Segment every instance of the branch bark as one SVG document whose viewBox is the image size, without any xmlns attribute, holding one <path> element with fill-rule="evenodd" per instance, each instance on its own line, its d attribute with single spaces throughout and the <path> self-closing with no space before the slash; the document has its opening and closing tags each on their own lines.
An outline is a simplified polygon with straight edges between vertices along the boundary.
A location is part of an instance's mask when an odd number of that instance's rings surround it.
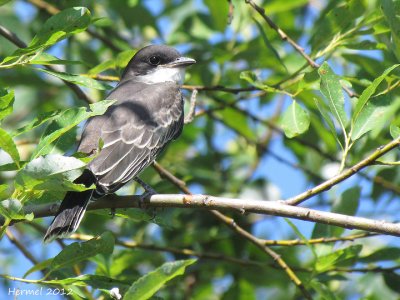
<svg viewBox="0 0 400 300">
<path fill-rule="evenodd" d="M 288 205 L 283 201 L 247 200 L 231 198 L 227 198 L 204 195 L 161 194 L 158 194 L 144 200 L 146 207 L 164 207 L 187 208 L 200 208 L 210 210 L 229 210 L 238 212 L 242 214 L 247 213 L 254 213 L 292 218 L 296 219 L 333 225 L 349 229 L 356 229 L 396 236 L 400 236 L 400 224 L 388 222 L 383 220 L 373 220 L 361 217 L 357 217 L 305 208 Z M 139 196 L 124 196 L 110 195 L 89 204 L 88 210 L 107 209 L 136 208 L 144 207 Z M 25 207 L 25 213 L 33 213 L 36 219 L 54 215 L 57 212 L 58 204 L 47 204 L 45 205 L 37 205 L 33 207 Z"/>
</svg>

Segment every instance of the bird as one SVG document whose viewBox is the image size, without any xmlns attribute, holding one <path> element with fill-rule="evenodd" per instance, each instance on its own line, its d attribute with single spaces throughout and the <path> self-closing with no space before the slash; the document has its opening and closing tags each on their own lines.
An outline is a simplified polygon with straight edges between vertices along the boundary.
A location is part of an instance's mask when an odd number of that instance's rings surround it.
<svg viewBox="0 0 400 300">
<path fill-rule="evenodd" d="M 143 186 L 146 192 L 155 193 L 152 189 L 139 179 L 138 175 L 151 164 L 169 143 L 179 137 L 183 129 L 184 121 L 184 103 L 180 88 L 183 82 L 185 72 L 185 68 L 196 63 L 194 59 L 182 56 L 176 49 L 165 45 L 149 45 L 136 52 L 122 73 L 120 81 L 117 85 L 109 94 L 106 99 L 117 100 L 103 114 L 90 118 L 85 125 L 77 151 L 94 157 L 85 168 L 83 173 L 73 182 L 87 187 L 96 186 L 84 191 L 68 191 L 65 196 L 59 208 L 44 237 L 44 243 L 49 242 L 57 238 L 65 237 L 76 231 L 83 217 L 90 200 L 95 200 L 114 192 L 133 179 Z"/>
</svg>

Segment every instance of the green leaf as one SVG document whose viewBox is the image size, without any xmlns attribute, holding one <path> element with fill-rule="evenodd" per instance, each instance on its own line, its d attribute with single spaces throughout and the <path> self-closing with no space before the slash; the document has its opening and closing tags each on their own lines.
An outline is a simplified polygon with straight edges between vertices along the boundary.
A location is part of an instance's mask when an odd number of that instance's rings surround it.
<svg viewBox="0 0 400 300">
<path fill-rule="evenodd" d="M 19 166 L 18 168 L 17 164 L 13 163 L 7 163 L 9 164 L 0 165 L 0 172 L 10 171 L 14 171 L 19 170 Z"/>
<path fill-rule="evenodd" d="M 54 257 L 49 267 L 51 272 L 57 270 L 65 268 L 70 268 L 74 265 L 81 261 L 86 260 L 98 254 L 110 254 L 113 252 L 114 246 L 115 241 L 113 235 L 109 232 L 105 232 L 100 236 L 84 242 L 75 242 L 69 245 L 62 250 L 58 255 Z"/>
<path fill-rule="evenodd" d="M 391 40 L 392 44 L 391 47 L 393 52 L 398 60 L 400 59 L 400 21 L 399 17 L 400 5 L 400 1 L 396 0 L 383 0 L 380 2 L 384 13 L 384 15 L 389 25 L 391 32 Z"/>
<path fill-rule="evenodd" d="M 360 187 L 356 186 L 348 189 L 343 192 L 341 196 L 334 203 L 332 208 L 332 212 L 351 216 L 355 215 L 359 206 L 360 197 L 361 195 L 361 191 Z M 335 226 L 332 226 L 331 231 L 331 235 L 336 236 L 340 236 L 344 232 L 344 228 L 339 227 Z M 329 224 L 325 226 L 330 226 Z"/>
<path fill-rule="evenodd" d="M 27 132 L 45 123 L 45 122 L 50 121 L 60 116 L 63 113 L 60 111 L 50 111 L 52 112 L 48 112 L 40 114 L 30 122 L 26 125 L 21 128 L 17 129 L 13 134 L 13 138 L 14 137 Z"/>
<path fill-rule="evenodd" d="M 382 127 L 388 120 L 397 110 L 400 105 L 399 101 L 395 101 L 391 94 L 379 95 L 381 96 L 374 97 L 367 102 L 362 109 L 354 123 L 351 133 L 351 137 L 353 141 L 357 140 L 365 134 L 374 129 L 378 129 Z"/>
<path fill-rule="evenodd" d="M 338 213 L 339 214 L 343 214 L 351 216 L 355 215 L 357 211 L 361 194 L 361 188 L 357 186 L 348 189 L 344 191 L 339 199 L 333 205 L 332 212 Z"/>
<path fill-rule="evenodd" d="M 257 27 L 266 46 L 273 54 L 276 59 L 283 67 L 286 72 L 287 72 L 287 69 L 284 63 L 279 54 L 275 49 L 269 40 L 263 29 L 262 25 L 255 19 L 254 20 L 254 21 Z"/>
<path fill-rule="evenodd" d="M 8 219 L 20 220 L 25 219 L 25 215 L 23 211 L 23 207 L 21 202 L 19 200 L 15 199 L 8 199 L 0 202 L 0 215 Z"/>
<path fill-rule="evenodd" d="M 62 40 L 72 35 L 83 31 L 90 25 L 91 19 L 89 10 L 84 7 L 75 7 L 71 8 L 68 8 L 49 18 L 41 29 L 32 40 L 26 48 L 21 48 L 15 51 L 12 55 L 5 58 L 1 64 L 4 64 L 8 62 L 12 62 L 14 63 L 22 59 L 21 63 L 27 62 L 35 58 L 36 55 L 41 51 Z"/>
<path fill-rule="evenodd" d="M 282 117 L 280 121 L 280 124 L 287 138 L 292 138 L 301 134 L 308 130 L 310 123 L 310 118 L 309 113 L 305 110 L 293 100 L 292 104 L 287 108 Z"/>
<path fill-rule="evenodd" d="M 164 286 L 164 284 L 175 277 L 183 274 L 186 267 L 192 264 L 197 260 L 194 259 L 187 260 L 183 260 L 165 263 L 160 267 L 142 277 L 138 280 L 132 284 L 132 285 L 124 296 L 122 300 L 143 300 L 148 299 L 153 296 L 156 292 Z"/>
<path fill-rule="evenodd" d="M 104 100 L 90 105 L 91 111 L 86 111 L 86 108 L 74 108 L 68 109 L 58 115 L 58 117 L 49 125 L 32 155 L 32 158 L 35 158 L 41 155 L 48 154 L 51 150 L 50 145 L 64 134 L 83 121 L 93 116 L 103 114 L 107 109 L 111 105 L 116 101 L 113 100 Z"/>
<path fill-rule="evenodd" d="M 311 251 L 314 256 L 315 259 L 317 259 L 317 253 L 316 253 L 313 245 L 309 243 L 309 241 L 301 232 L 290 219 L 286 218 L 284 218 L 285 222 L 289 224 L 289 225 L 297 236 L 300 238 Z"/>
<path fill-rule="evenodd" d="M 316 98 L 313 98 L 313 100 L 328 126 L 330 131 L 342 149 L 343 149 L 343 145 L 338 136 L 336 130 L 334 123 L 329 113 L 328 107 L 327 106 L 324 102 L 320 101 Z"/>
<path fill-rule="evenodd" d="M 51 258 L 42 261 L 36 264 L 27 271 L 25 273 L 23 276 L 23 278 L 25 278 L 32 273 L 43 270 L 50 267 L 51 264 L 53 259 Z"/>
<path fill-rule="evenodd" d="M 319 299 L 328 300 L 340 300 L 340 298 L 335 295 L 326 285 L 316 280 L 311 280 L 309 284 L 317 293 L 319 297 Z"/>
<path fill-rule="evenodd" d="M 251 129 L 248 123 L 248 118 L 243 114 L 234 109 L 228 107 L 226 108 L 220 112 L 216 112 L 216 115 L 220 116 L 220 117 L 226 125 L 236 131 L 240 134 L 250 139 L 254 139 L 255 137 L 254 131 Z"/>
<path fill-rule="evenodd" d="M 47 53 L 40 53 L 40 54 L 36 56 L 31 60 L 30 59 L 29 64 L 48 65 L 81 65 L 84 63 L 80 61 L 63 60 L 56 57 Z"/>
<path fill-rule="evenodd" d="M 393 139 L 396 139 L 400 137 L 400 127 L 397 126 L 393 124 L 391 124 L 390 129 L 390 133 Z"/>
<path fill-rule="evenodd" d="M 306 5 L 310 2 L 307 0 L 290 0 L 286 1 L 274 1 L 268 2 L 264 5 L 264 9 L 270 14 L 275 14 L 280 13 L 292 10 Z"/>
<path fill-rule="evenodd" d="M 228 3 L 227 3 L 223 1 L 205 0 L 205 3 L 208 7 L 209 8 L 214 26 L 218 31 L 222 31 L 223 32 L 227 26 L 228 16 Z"/>
<path fill-rule="evenodd" d="M 0 128 L 0 149 L 4 150 L 7 154 L 8 153 L 15 163 L 16 163 L 18 167 L 19 165 L 20 158 L 18 150 L 12 138 L 4 129 Z"/>
<path fill-rule="evenodd" d="M 0 6 L 2 6 L 8 3 L 9 2 L 13 1 L 11 0 L 0 0 Z"/>
<path fill-rule="evenodd" d="M 338 250 L 323 256 L 320 256 L 316 261 L 315 270 L 319 272 L 324 272 L 334 267 L 345 266 L 351 263 L 356 260 L 362 248 L 362 245 L 356 245 L 341 249 Z"/>
<path fill-rule="evenodd" d="M 88 71 L 88 74 L 93 75 L 97 74 L 109 69 L 124 68 L 126 67 L 128 63 L 137 51 L 135 50 L 127 50 L 120 52 L 115 58 L 108 60 L 105 61 L 94 67 Z"/>
<path fill-rule="evenodd" d="M 320 89 L 322 93 L 328 101 L 328 105 L 331 112 L 335 117 L 343 131 L 345 134 L 345 130 L 347 122 L 347 117 L 344 108 L 344 97 L 339 79 L 339 78 L 331 69 L 328 64 L 329 63 L 324 62 L 318 70 L 319 75 L 321 79 Z"/>
<path fill-rule="evenodd" d="M 15 98 L 14 95 L 14 91 L 8 91 L 4 89 L 0 89 L 0 121 L 10 114 L 11 114 L 13 110 L 13 106 Z"/>
<path fill-rule="evenodd" d="M 73 157 L 67 157 L 57 154 L 36 158 L 24 166 L 18 173 L 15 180 L 16 184 L 20 185 L 25 191 L 34 190 L 59 191 L 70 191 L 68 190 L 82 191 L 88 189 L 83 186 L 74 184 L 71 182 L 81 174 L 81 169 L 86 165 L 81 161 Z"/>
<path fill-rule="evenodd" d="M 320 19 L 313 23 L 314 32 L 310 40 L 310 44 L 312 45 L 312 52 L 315 53 L 329 44 L 333 39 L 337 39 L 340 34 L 352 29 L 355 27 L 355 23 L 359 16 L 363 15 L 365 11 L 365 3 L 361 0 L 350 0 L 346 1 L 329 1 L 330 5 L 327 6 L 328 10 L 320 12 Z"/>
<path fill-rule="evenodd" d="M 400 64 L 397 64 L 387 69 L 377 78 L 363 91 L 356 104 L 355 107 L 352 118 L 352 124 L 354 124 L 357 120 L 358 119 L 360 114 L 367 104 L 372 95 L 374 94 L 377 88 L 384 79 L 388 76 L 390 72 L 399 66 Z"/>
<path fill-rule="evenodd" d="M 389 273 L 384 273 L 383 277 L 386 284 L 390 289 L 398 293 L 400 293 L 400 284 L 399 286 L 400 279 L 400 275 L 397 274 L 393 272 L 387 272 Z"/>
<path fill-rule="evenodd" d="M 123 281 L 117 280 L 109 277 L 98 275 L 82 275 L 75 277 L 56 280 L 52 280 L 46 281 L 46 284 L 70 285 L 79 286 L 90 286 L 96 289 L 103 289 L 110 290 L 117 286 L 121 290 L 121 286 L 125 291 L 129 288 L 129 284 Z"/>
<path fill-rule="evenodd" d="M 400 257 L 400 250 L 399 248 L 391 247 L 387 247 L 378 250 L 366 256 L 360 258 L 359 260 L 360 262 L 369 263 L 373 263 L 385 261 L 398 261 Z"/>
<path fill-rule="evenodd" d="M 35 69 L 37 70 L 54 76 L 66 81 L 83 86 L 90 88 L 102 90 L 112 89 L 112 86 L 105 84 L 101 83 L 98 81 L 89 77 L 80 75 L 70 74 L 62 72 L 51 71 L 46 69 L 36 68 Z"/>
</svg>

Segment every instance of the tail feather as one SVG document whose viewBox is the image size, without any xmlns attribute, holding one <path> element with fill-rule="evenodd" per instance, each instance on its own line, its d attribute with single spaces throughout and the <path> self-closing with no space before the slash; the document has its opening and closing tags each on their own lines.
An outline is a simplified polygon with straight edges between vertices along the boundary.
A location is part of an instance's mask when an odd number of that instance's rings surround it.
<svg viewBox="0 0 400 300">
<path fill-rule="evenodd" d="M 44 242 L 47 243 L 57 238 L 67 236 L 75 231 L 78 227 L 83 217 L 93 193 L 93 190 L 85 190 L 87 191 L 79 192 L 71 191 L 66 194 L 55 217 L 49 227 L 44 237 Z M 79 178 L 75 180 L 75 183 L 82 183 L 88 187 L 96 181 L 92 173 L 86 169 L 85 171 Z"/>
</svg>

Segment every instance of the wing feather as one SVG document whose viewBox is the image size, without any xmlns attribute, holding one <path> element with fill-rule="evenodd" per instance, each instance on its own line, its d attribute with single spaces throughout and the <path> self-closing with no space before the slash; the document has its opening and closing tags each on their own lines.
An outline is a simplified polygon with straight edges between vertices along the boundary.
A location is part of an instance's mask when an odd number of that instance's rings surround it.
<svg viewBox="0 0 400 300">
<path fill-rule="evenodd" d="M 183 101 L 178 86 L 172 83 L 150 85 L 142 84 L 142 89 L 137 93 L 126 91 L 129 86 L 125 84 L 117 88 L 110 94 L 109 99 L 118 99 L 117 103 L 112 106 L 100 120 L 89 120 L 94 124 L 86 126 L 97 133 L 97 142 L 90 133 L 84 132 L 81 144 L 86 148 L 97 148 L 99 139 L 103 140 L 103 147 L 96 157 L 90 162 L 88 167 L 96 175 L 98 188 L 97 192 L 109 193 L 115 191 L 138 174 L 145 168 L 154 161 L 156 157 L 172 139 L 176 138 L 181 133 L 183 124 Z M 147 96 L 140 96 L 146 94 Z"/>
</svg>

